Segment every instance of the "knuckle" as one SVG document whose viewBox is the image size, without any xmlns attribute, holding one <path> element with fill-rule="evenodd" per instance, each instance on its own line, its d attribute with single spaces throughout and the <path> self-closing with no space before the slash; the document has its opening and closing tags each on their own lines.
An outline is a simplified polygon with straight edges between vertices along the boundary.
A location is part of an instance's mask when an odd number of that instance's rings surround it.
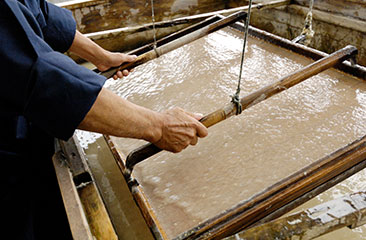
<svg viewBox="0 0 366 240">
<path fill-rule="evenodd" d="M 179 147 L 175 147 L 177 146 L 173 147 L 172 152 L 174 153 L 178 153 L 182 151 L 183 150 Z"/>
</svg>

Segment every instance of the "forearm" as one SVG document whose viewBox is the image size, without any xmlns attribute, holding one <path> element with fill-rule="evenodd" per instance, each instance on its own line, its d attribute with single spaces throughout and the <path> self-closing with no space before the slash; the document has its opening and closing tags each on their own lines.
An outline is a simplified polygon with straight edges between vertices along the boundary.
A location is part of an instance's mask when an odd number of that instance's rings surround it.
<svg viewBox="0 0 366 240">
<path fill-rule="evenodd" d="M 79 129 L 97 132 L 115 136 L 142 139 L 152 142 L 156 142 L 161 138 L 162 120 L 161 114 L 139 106 L 119 97 L 108 89 L 103 88 L 99 94 L 97 99 L 89 112 L 79 126 Z"/>
<path fill-rule="evenodd" d="M 137 56 L 124 54 L 123 53 L 111 52 L 104 49 L 79 32 L 77 30 L 73 42 L 69 50 L 80 57 L 94 64 L 100 71 L 104 71 L 112 67 L 120 66 L 124 62 L 131 62 L 135 60 Z M 121 78 L 124 76 L 128 76 L 129 71 L 125 69 L 126 70 L 118 71 L 114 77 L 114 79 Z"/>
<path fill-rule="evenodd" d="M 95 64 L 102 59 L 106 57 L 107 52 L 93 41 L 86 37 L 78 31 L 76 31 L 75 37 L 73 42 L 69 50 L 70 51 L 82 58 L 86 60 Z"/>
<path fill-rule="evenodd" d="M 108 89 L 102 88 L 94 104 L 78 128 L 81 129 L 115 136 L 142 139 L 153 143 L 157 146 L 163 149 L 174 152 L 178 152 L 190 145 L 194 145 L 198 142 L 198 137 L 205 137 L 207 134 L 207 129 L 197 120 L 202 117 L 184 111 L 183 109 L 176 108 L 160 113 L 141 107 L 119 97 Z"/>
</svg>

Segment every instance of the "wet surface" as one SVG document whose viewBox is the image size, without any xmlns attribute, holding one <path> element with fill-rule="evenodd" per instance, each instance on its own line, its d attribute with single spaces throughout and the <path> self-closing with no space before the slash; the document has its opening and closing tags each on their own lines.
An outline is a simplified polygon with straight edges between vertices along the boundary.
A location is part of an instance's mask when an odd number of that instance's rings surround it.
<svg viewBox="0 0 366 240">
<path fill-rule="evenodd" d="M 138 165 L 134 172 L 159 220 L 169 237 L 173 237 L 268 188 L 269 186 L 364 135 L 366 131 L 366 111 L 366 85 L 359 80 L 335 70 L 329 70 L 245 111 L 242 115 L 225 121 L 211 128 L 209 136 L 199 142 L 198 146 L 190 148 L 180 154 L 162 153 Z M 123 80 L 109 83 L 108 87 L 120 95 L 137 104 L 159 111 L 176 105 L 193 112 L 209 113 L 226 104 L 230 99 L 229 95 L 233 94 L 238 76 L 242 39 L 236 32 L 220 31 L 161 57 L 136 69 L 131 76 Z M 246 55 L 242 96 L 258 89 L 312 62 L 306 58 L 256 39 L 250 38 Z M 123 139 L 113 139 L 120 151 L 126 154 L 142 142 Z"/>
</svg>

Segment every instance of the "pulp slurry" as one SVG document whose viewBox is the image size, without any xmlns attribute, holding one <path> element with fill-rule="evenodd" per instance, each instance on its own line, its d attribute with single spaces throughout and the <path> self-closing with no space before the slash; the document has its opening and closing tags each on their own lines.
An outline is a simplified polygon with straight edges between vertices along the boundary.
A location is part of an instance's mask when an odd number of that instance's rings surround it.
<svg viewBox="0 0 366 240">
<path fill-rule="evenodd" d="M 178 154 L 163 152 L 135 166 L 134 173 L 166 234 L 171 238 L 226 210 L 246 200 L 317 160 L 331 153 L 366 134 L 366 83 L 332 68 L 243 112 L 240 116 L 234 117 L 210 128 L 208 137 L 199 141 L 198 145 L 190 148 Z M 108 81 L 108 87 L 121 96 L 137 104 L 159 111 L 172 107 L 178 106 L 192 112 L 209 113 L 226 104 L 235 90 L 238 75 L 242 42 L 242 36 L 232 31 L 220 31 L 165 55 L 138 68 L 130 76 L 119 81 Z M 249 38 L 248 48 L 246 52 L 241 96 L 248 94 L 293 72 L 312 62 L 310 59 L 254 38 Z M 118 150 L 125 155 L 144 142 L 119 138 L 112 138 Z"/>
<path fill-rule="evenodd" d="M 211 128 L 208 137 L 200 141 L 196 147 L 191 147 L 179 154 L 162 153 L 143 162 L 136 166 L 134 173 L 162 226 L 169 237 L 173 237 L 226 210 L 262 191 L 284 178 L 366 134 L 366 84 L 348 75 L 332 69 L 316 76 L 243 112 L 243 114 L 225 121 Z M 112 83 L 109 87 L 120 95 L 137 104 L 159 111 L 175 106 L 194 112 L 209 113 L 226 104 L 234 92 L 238 76 L 242 39 L 237 33 L 229 31 L 220 31 L 168 54 L 139 68 L 127 79 Z M 311 63 L 310 59 L 254 38 L 250 38 L 246 55 L 241 96 L 245 95 L 279 79 Z M 142 141 L 112 138 L 118 149 L 126 154 Z"/>
</svg>

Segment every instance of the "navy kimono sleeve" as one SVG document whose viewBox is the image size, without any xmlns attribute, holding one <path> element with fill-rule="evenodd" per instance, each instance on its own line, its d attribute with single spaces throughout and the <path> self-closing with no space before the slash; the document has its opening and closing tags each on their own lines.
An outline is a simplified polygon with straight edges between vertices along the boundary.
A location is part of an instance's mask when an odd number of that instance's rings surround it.
<svg viewBox="0 0 366 240">
<path fill-rule="evenodd" d="M 64 48 L 71 44 L 70 38 L 75 32 L 74 27 L 65 27 L 65 29 L 57 29 L 64 23 L 69 22 L 70 15 L 59 14 L 57 20 L 52 19 L 57 16 L 48 17 L 43 15 L 43 11 L 38 3 L 38 10 L 33 5 L 39 1 L 27 1 L 30 5 L 12 0 L 0 1 L 0 70 L 3 75 L 0 79 L 0 113 L 9 112 L 24 115 L 27 120 L 52 136 L 66 140 L 71 137 L 73 133 L 93 105 L 106 79 L 83 67 L 78 65 L 68 57 L 54 50 L 47 41 L 51 40 L 52 44 L 61 45 L 60 49 Z M 46 38 L 46 34 L 56 33 L 63 30 L 64 39 L 56 40 L 56 36 Z M 42 19 L 47 19 L 47 24 L 43 23 Z M 48 14 L 52 12 L 50 7 Z"/>
<path fill-rule="evenodd" d="M 46 26 L 42 29 L 44 36 L 45 41 L 55 50 L 61 52 L 66 52 L 70 47 L 74 39 L 75 35 L 76 27 L 76 23 L 70 11 L 56 6 L 52 4 L 47 2 L 43 2 L 43 8 L 41 8 L 46 21 Z"/>
<path fill-rule="evenodd" d="M 77 65 L 70 59 L 64 55 L 57 52 L 49 52 L 38 57 L 32 69 L 30 82 L 34 82 L 35 84 L 32 91 L 27 99 L 24 114 L 26 117 L 52 135 L 62 139 L 68 139 L 73 133 L 90 109 L 100 91 L 105 79 L 104 77 L 97 75 L 93 72 L 83 67 Z"/>
</svg>

